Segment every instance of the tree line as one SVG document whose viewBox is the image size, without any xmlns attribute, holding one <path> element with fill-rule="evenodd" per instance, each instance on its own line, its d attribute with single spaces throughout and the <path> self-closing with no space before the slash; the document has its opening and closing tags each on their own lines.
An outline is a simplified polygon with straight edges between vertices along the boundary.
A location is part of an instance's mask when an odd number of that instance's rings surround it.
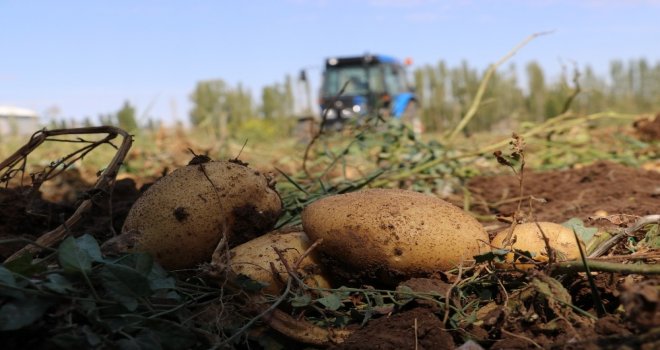
<svg viewBox="0 0 660 350">
<path fill-rule="evenodd" d="M 660 111 L 660 61 L 652 64 L 645 59 L 637 59 L 629 61 L 614 60 L 609 63 L 609 71 L 598 75 L 590 65 L 579 68 L 567 65 L 558 76 L 548 77 L 540 65 L 533 61 L 525 65 L 523 79 L 519 75 L 519 71 L 513 63 L 494 73 L 488 85 L 477 114 L 469 126 L 470 130 L 483 130 L 496 127 L 498 123 L 508 121 L 521 122 L 525 121 L 540 122 L 557 115 L 569 107 L 574 113 L 585 114 L 611 110 L 628 113 L 652 113 Z M 291 134 L 296 122 L 295 108 L 297 100 L 304 100 L 306 96 L 295 96 L 295 86 L 300 83 L 286 75 L 283 81 L 262 87 L 259 102 L 252 96 L 252 92 L 241 84 L 232 86 L 220 79 L 199 81 L 189 97 L 193 106 L 189 113 L 189 120 L 192 126 L 205 129 L 222 139 L 246 128 L 273 136 L 286 136 Z M 471 67 L 466 60 L 454 67 L 449 67 L 446 62 L 441 61 L 436 64 L 419 67 L 411 72 L 411 81 L 419 100 L 425 129 L 429 131 L 446 130 L 457 124 L 470 106 L 486 71 Z M 102 124 L 117 125 L 131 132 L 141 128 L 155 128 L 159 123 L 151 117 L 146 121 L 138 121 L 135 108 L 128 100 L 117 112 L 100 115 L 99 120 Z M 82 125 L 92 125 L 90 119 L 86 118 Z M 313 106 L 317 114 L 319 106 Z M 304 88 L 309 92 L 309 84 Z"/>
<path fill-rule="evenodd" d="M 610 61 L 608 74 L 599 75 L 588 65 L 580 69 L 574 66 L 564 67 L 558 77 L 549 78 L 537 62 L 529 62 L 524 66 L 525 78 L 521 80 L 516 66 L 512 64 L 494 74 L 486 90 L 480 107 L 470 127 L 475 130 L 490 128 L 498 122 L 507 120 L 540 122 L 559 114 L 569 107 L 574 112 L 581 114 L 595 113 L 609 110 L 630 113 L 647 113 L 660 111 L 660 62 L 651 65 L 646 59 L 638 59 L 625 62 L 621 60 Z M 476 93 L 484 73 L 472 67 L 464 60 L 458 67 L 449 68 L 445 62 L 441 61 L 434 66 L 429 65 L 416 69 L 413 74 L 416 93 L 420 99 L 425 127 L 431 130 L 444 130 L 456 124 L 468 109 Z"/>
<path fill-rule="evenodd" d="M 548 77 L 539 63 L 532 61 L 524 66 L 524 78 L 520 79 L 517 67 L 513 64 L 499 70 L 492 76 L 477 114 L 469 127 L 473 130 L 489 129 L 501 121 L 523 121 L 540 122 L 559 114 L 569 107 L 575 113 L 586 114 L 610 110 L 629 113 L 644 113 L 660 111 L 660 61 L 652 64 L 645 59 L 636 59 L 631 61 L 614 60 L 610 62 L 608 73 L 599 75 L 590 65 L 581 68 L 566 65 L 558 76 Z M 262 88 L 261 103 L 256 105 L 250 93 L 240 85 L 232 88 L 221 80 L 199 82 L 191 96 L 194 107 L 190 115 L 192 125 L 201 127 L 216 126 L 219 134 L 224 130 L 232 131 L 253 118 L 279 123 L 284 134 L 291 131 L 294 114 L 294 83 L 289 75 L 284 82 Z M 415 91 L 419 98 L 426 131 L 446 130 L 456 124 L 469 108 L 485 73 L 464 61 L 455 67 L 449 67 L 443 60 L 436 64 L 420 67 L 411 72 Z"/>
</svg>

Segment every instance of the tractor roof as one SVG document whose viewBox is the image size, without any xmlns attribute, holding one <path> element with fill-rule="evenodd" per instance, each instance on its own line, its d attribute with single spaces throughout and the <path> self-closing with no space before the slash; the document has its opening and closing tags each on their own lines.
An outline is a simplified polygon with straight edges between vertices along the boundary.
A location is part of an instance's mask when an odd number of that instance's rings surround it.
<svg viewBox="0 0 660 350">
<path fill-rule="evenodd" d="M 391 56 L 383 55 L 379 55 L 365 54 L 367 55 L 355 56 L 333 57 L 326 59 L 326 67 L 331 67 L 349 65 L 367 64 L 388 63 L 393 63 L 400 64 L 400 61 L 395 58 Z"/>
</svg>

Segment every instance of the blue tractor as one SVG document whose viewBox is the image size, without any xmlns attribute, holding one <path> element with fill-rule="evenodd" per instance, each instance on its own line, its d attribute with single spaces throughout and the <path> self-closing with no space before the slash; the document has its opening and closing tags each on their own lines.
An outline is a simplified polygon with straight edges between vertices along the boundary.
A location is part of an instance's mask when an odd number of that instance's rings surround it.
<svg viewBox="0 0 660 350">
<path fill-rule="evenodd" d="M 349 120 L 363 121 L 372 116 L 377 115 L 382 118 L 396 118 L 409 125 L 417 133 L 421 133 L 423 129 L 421 120 L 418 100 L 413 88 L 408 83 L 404 65 L 398 60 L 389 56 L 368 54 L 361 56 L 330 58 L 326 60 L 320 94 L 320 105 L 325 129 L 339 129 Z"/>
</svg>

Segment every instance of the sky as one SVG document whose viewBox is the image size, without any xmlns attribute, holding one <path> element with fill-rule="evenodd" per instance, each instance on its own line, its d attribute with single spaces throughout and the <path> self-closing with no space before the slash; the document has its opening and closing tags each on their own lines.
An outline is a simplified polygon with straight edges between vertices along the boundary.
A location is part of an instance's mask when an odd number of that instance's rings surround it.
<svg viewBox="0 0 660 350">
<path fill-rule="evenodd" d="M 301 68 L 307 69 L 315 91 L 318 85 L 324 61 L 327 57 L 378 53 L 413 59 L 413 68 L 445 60 L 451 68 L 464 60 L 481 70 L 499 59 L 530 34 L 547 31 L 553 33 L 535 39 L 509 61 L 520 67 L 533 60 L 538 61 L 549 76 L 558 74 L 565 64 L 591 65 L 597 72 L 606 75 L 610 60 L 647 58 L 652 63 L 660 61 L 660 0 L 454 0 L 215 0 L 158 1 L 152 0 L 56 0 L 0 0 L 0 105 L 10 105 L 33 109 L 45 119 L 55 116 L 79 119 L 89 117 L 95 120 L 100 113 L 115 113 L 127 99 L 135 106 L 140 118 L 153 117 L 167 122 L 186 121 L 191 108 L 190 95 L 198 81 L 219 78 L 234 86 L 239 83 L 252 90 L 254 100 L 259 101 L 262 86 L 283 81 L 286 74 L 296 77 Z"/>
</svg>

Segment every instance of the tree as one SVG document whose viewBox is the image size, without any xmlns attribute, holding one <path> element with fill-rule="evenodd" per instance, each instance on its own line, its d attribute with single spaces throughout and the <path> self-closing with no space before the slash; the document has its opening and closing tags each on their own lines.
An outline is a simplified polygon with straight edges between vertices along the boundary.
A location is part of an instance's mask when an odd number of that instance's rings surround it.
<svg viewBox="0 0 660 350">
<path fill-rule="evenodd" d="M 262 98 L 261 111 L 265 119 L 273 119 L 279 116 L 280 111 L 282 108 L 282 103 L 278 89 L 276 85 L 274 86 L 267 86 L 263 87 L 262 92 Z"/>
<path fill-rule="evenodd" d="M 190 114 L 190 119 L 192 124 L 197 127 L 201 127 L 209 130 L 223 142 L 226 138 L 228 133 L 227 126 L 227 114 L 223 107 L 225 107 L 227 86 L 223 80 L 218 79 L 216 80 L 202 81 L 198 83 L 191 97 L 194 106 Z"/>
<path fill-rule="evenodd" d="M 527 86 L 528 90 L 528 95 L 526 99 L 527 109 L 530 114 L 531 112 L 531 119 L 537 121 L 543 121 L 547 115 L 545 115 L 545 108 L 547 95 L 547 91 L 545 77 L 542 68 L 535 60 L 527 64 L 526 70 L 528 82 Z"/>
<path fill-rule="evenodd" d="M 129 101 L 125 101 L 121 109 L 117 113 L 116 119 L 119 127 L 129 132 L 136 131 L 138 128 L 135 109 L 130 103 Z"/>
</svg>

